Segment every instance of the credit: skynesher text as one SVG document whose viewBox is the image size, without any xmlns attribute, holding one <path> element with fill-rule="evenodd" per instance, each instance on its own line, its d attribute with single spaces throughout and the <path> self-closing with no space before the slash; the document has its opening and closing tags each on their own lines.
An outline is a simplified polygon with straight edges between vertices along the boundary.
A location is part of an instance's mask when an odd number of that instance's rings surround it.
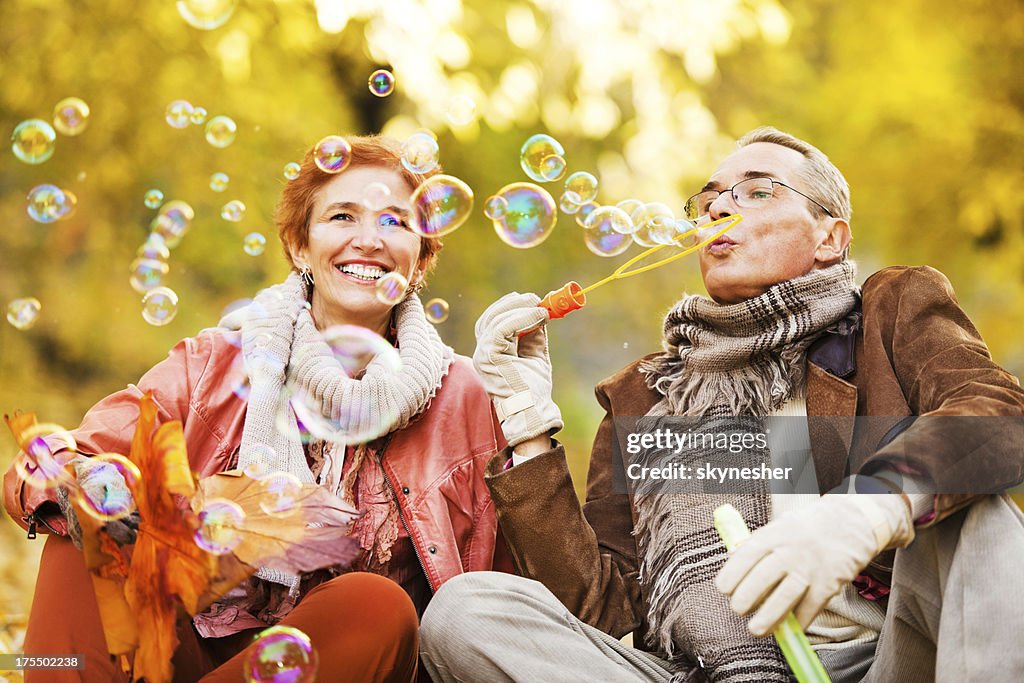
<svg viewBox="0 0 1024 683">
<path fill-rule="evenodd" d="M 723 483 L 727 481 L 774 480 L 787 480 L 792 476 L 793 467 L 770 467 L 766 464 L 762 464 L 758 467 L 715 467 L 708 463 L 698 468 L 675 463 L 661 467 L 653 468 L 634 463 L 628 466 L 626 470 L 627 476 L 633 480 L 703 480 Z"/>
</svg>

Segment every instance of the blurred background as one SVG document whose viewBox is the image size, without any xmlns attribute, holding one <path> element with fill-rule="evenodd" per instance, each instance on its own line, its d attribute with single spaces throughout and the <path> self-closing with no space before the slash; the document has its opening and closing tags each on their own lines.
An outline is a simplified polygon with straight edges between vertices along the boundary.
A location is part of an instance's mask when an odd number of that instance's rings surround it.
<svg viewBox="0 0 1024 683">
<path fill-rule="evenodd" d="M 548 133 L 563 145 L 569 172 L 589 171 L 599 178 L 598 201 L 609 205 L 628 198 L 665 203 L 678 213 L 742 133 L 761 124 L 774 125 L 820 146 L 846 175 L 852 188 L 854 248 L 860 280 L 887 264 L 929 264 L 945 272 L 999 362 L 1019 376 L 1024 370 L 1024 191 L 1024 79 L 1024 5 L 1013 0 L 898 0 L 839 3 L 822 0 L 519 0 L 136 0 L 7 0 L 0 13 L 0 129 L 10 134 L 25 119 L 51 120 L 58 101 L 75 96 L 88 104 L 89 116 L 79 135 L 57 134 L 53 156 L 44 163 L 26 164 L 6 147 L 0 156 L 0 303 L 33 296 L 42 307 L 33 327 L 0 324 L 0 409 L 34 411 L 42 420 L 74 427 L 91 403 L 135 380 L 178 340 L 216 323 L 225 306 L 283 278 L 287 271 L 270 217 L 285 179 L 281 171 L 324 135 L 381 132 L 403 139 L 421 127 L 437 135 L 442 167 L 474 188 L 473 218 L 449 236 L 425 296 L 448 301 L 451 314 L 438 330 L 459 353 L 473 353 L 472 323 L 488 304 L 509 290 L 545 292 L 571 279 L 592 284 L 640 249 L 606 259 L 587 250 L 574 217 L 561 214 L 550 238 L 532 249 L 516 250 L 499 240 L 482 210 L 485 199 L 506 184 L 527 180 L 519 164 L 519 147 L 534 133 Z M 567 426 L 563 434 L 579 487 L 599 413 L 592 385 L 638 356 L 658 349 L 660 318 L 682 292 L 702 292 L 695 258 L 594 291 L 586 309 L 550 326 L 556 396 Z M 156 213 L 143 202 L 151 188 L 195 207 L 191 229 L 172 253 L 163 283 L 179 295 L 178 315 L 164 327 L 146 324 L 128 271 Z M 23 532 L 5 517 L 0 522 L 0 651 L 18 651 L 16 622 L 28 609 L 42 539 L 26 543 Z M 224 148 L 208 144 L 203 125 L 169 126 L 164 113 L 174 99 L 232 118 L 238 129 Z M 38 223 L 26 213 L 26 193 L 47 182 L 76 195 L 75 212 L 56 222 Z M 390 96 L 377 98 L 366 86 L 370 73 L 388 68 L 397 80 Z M 267 249 L 256 257 L 243 250 L 243 237 L 253 231 L 267 236 Z M 220 207 L 234 199 L 247 207 L 239 222 L 223 220 Z M 6 467 L 16 451 L 13 439 L 0 435 L 0 465 Z M 215 172 L 230 178 L 221 192 L 210 188 Z M 561 181 L 544 186 L 558 199 Z"/>
</svg>

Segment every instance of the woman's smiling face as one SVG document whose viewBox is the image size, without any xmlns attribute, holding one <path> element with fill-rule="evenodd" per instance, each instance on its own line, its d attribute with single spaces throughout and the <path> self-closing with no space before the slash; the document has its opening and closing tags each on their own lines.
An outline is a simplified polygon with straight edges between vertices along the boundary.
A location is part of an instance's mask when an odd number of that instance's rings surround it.
<svg viewBox="0 0 1024 683">
<path fill-rule="evenodd" d="M 315 197 L 308 230 L 308 246 L 295 253 L 297 264 L 309 266 L 315 282 L 312 303 L 312 313 L 319 329 L 339 324 L 358 324 L 382 334 L 387 331 L 392 305 L 382 302 L 376 295 L 377 280 L 388 272 L 398 272 L 412 284 L 422 279 L 422 264 L 419 260 L 422 238 L 409 228 L 412 189 L 397 171 L 381 166 L 358 166 L 344 171 L 320 188 Z"/>
</svg>

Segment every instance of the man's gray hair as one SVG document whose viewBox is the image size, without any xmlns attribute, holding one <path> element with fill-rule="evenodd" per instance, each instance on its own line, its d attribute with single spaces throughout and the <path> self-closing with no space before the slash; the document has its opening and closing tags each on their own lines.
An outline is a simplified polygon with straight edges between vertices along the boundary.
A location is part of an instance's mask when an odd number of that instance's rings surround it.
<svg viewBox="0 0 1024 683">
<path fill-rule="evenodd" d="M 834 217 L 850 221 L 852 213 L 849 186 L 844 176 L 825 154 L 811 144 L 773 127 L 767 126 L 752 130 L 741 137 L 736 144 L 740 148 L 756 142 L 763 142 L 775 144 L 792 149 L 802 154 L 806 160 L 801 173 L 801 178 L 806 185 L 807 193 L 830 211 Z M 812 204 L 812 209 L 820 214 L 822 209 Z"/>
</svg>

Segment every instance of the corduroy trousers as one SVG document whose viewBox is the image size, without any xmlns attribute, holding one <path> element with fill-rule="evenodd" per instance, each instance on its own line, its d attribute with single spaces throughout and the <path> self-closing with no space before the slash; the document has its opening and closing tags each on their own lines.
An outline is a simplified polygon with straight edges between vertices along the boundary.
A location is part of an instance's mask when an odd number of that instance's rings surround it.
<svg viewBox="0 0 1024 683">
<path fill-rule="evenodd" d="M 367 573 L 347 573 L 322 584 L 310 591 L 280 624 L 296 627 L 308 635 L 319 656 L 318 681 L 408 683 L 416 678 L 418 657 L 417 616 L 413 603 L 399 585 L 383 577 Z M 25 640 L 25 655 L 82 654 L 87 658 L 84 670 L 54 670 L 26 671 L 25 683 L 127 682 L 128 678 L 107 652 L 94 591 L 82 554 L 67 538 L 50 536 L 44 547 Z M 206 683 L 243 682 L 243 663 L 257 630 L 249 630 L 226 638 L 202 639 L 188 624 L 179 629 L 180 644 L 174 658 L 175 681 L 202 681 Z"/>
<path fill-rule="evenodd" d="M 1024 680 L 1024 541 L 1024 515 L 1006 495 L 984 497 L 933 527 L 919 530 L 913 544 L 896 552 L 892 587 L 883 627 L 877 644 L 817 650 L 834 683 L 1008 682 Z M 446 583 L 434 597 L 423 618 L 420 635 L 423 663 L 436 683 L 491 681 L 628 682 L 666 682 L 673 676 L 664 660 L 629 646 L 576 619 L 540 582 L 505 574 L 479 572 L 460 575 Z M 707 680 L 696 668 L 687 674 L 695 681 Z"/>
</svg>

